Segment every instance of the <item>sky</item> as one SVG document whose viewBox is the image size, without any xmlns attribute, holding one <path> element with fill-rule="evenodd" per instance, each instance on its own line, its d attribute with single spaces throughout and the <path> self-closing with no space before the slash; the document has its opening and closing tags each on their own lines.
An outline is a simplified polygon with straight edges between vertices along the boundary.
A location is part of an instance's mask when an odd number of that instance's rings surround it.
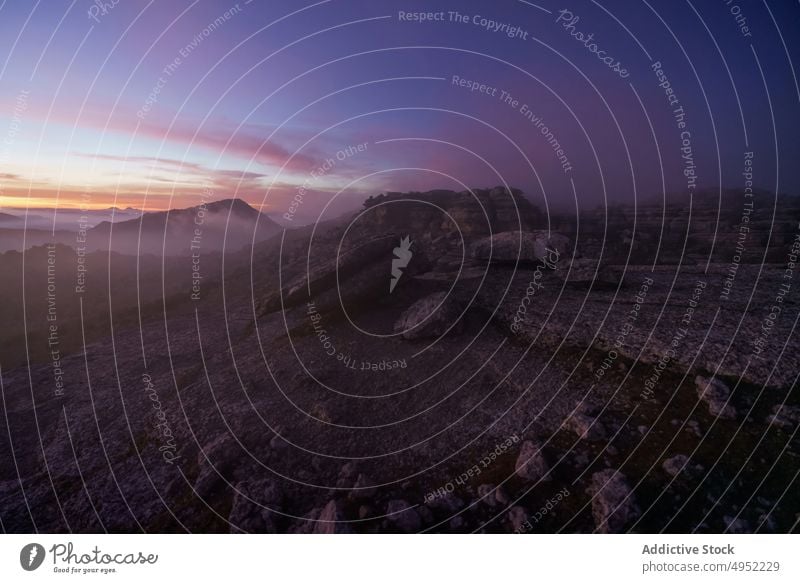
<svg viewBox="0 0 800 583">
<path fill-rule="evenodd" d="M 126 0 L 0 1 L 0 208 L 184 208 L 208 199 L 240 198 L 268 213 L 283 214 L 295 203 L 298 221 L 333 215 L 358 207 L 366 196 L 386 191 L 482 188 L 505 184 L 519 188 L 541 206 L 566 209 L 676 198 L 696 189 L 742 188 L 745 156 L 751 151 L 754 184 L 769 191 L 800 195 L 799 147 L 800 95 L 794 70 L 800 61 L 800 6 L 797 2 L 659 1 L 626 2 L 430 1 L 292 1 Z"/>
</svg>

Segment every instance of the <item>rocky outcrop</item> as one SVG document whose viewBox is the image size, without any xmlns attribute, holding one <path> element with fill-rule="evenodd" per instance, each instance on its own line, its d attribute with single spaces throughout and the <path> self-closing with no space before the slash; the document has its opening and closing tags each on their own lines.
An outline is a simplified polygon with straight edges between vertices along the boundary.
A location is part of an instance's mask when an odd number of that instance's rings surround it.
<svg viewBox="0 0 800 583">
<path fill-rule="evenodd" d="M 496 264 L 527 264 L 544 263 L 549 269 L 555 269 L 561 256 L 565 254 L 570 241 L 562 235 L 543 231 L 509 231 L 500 233 L 475 241 L 470 248 L 470 256 L 474 259 L 480 261 L 486 261 Z"/>
<path fill-rule="evenodd" d="M 403 338 L 410 340 L 439 337 L 445 334 L 458 334 L 463 330 L 464 324 L 459 304 L 444 292 L 440 292 L 419 300 L 406 310 L 394 325 L 394 331 L 402 334 Z"/>
</svg>

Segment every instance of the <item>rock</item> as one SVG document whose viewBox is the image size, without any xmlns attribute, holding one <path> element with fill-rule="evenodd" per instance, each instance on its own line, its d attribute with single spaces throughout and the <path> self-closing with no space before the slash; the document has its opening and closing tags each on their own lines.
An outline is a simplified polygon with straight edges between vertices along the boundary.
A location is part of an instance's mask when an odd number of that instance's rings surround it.
<svg viewBox="0 0 800 583">
<path fill-rule="evenodd" d="M 702 431 L 699 422 L 695 420 L 689 420 L 686 425 L 686 430 L 692 433 L 698 437 L 702 437 Z"/>
<path fill-rule="evenodd" d="M 513 531 L 517 533 L 522 533 L 529 529 L 531 525 L 527 524 L 530 517 L 524 507 L 518 506 L 514 506 L 507 512 L 507 519 Z"/>
<path fill-rule="evenodd" d="M 744 519 L 727 516 L 724 516 L 723 520 L 726 526 L 725 532 L 732 534 L 743 534 L 752 533 L 753 531 L 749 523 Z"/>
<path fill-rule="evenodd" d="M 727 402 L 730 396 L 730 391 L 727 385 L 721 380 L 717 378 L 708 378 L 698 375 L 695 379 L 698 397 L 707 403 L 710 414 L 719 418 L 728 419 L 736 419 L 736 411 L 734 407 Z"/>
<path fill-rule="evenodd" d="M 352 461 L 345 464 L 341 467 L 337 478 L 336 487 L 339 488 L 346 488 L 350 487 L 354 484 L 357 474 L 356 464 Z"/>
<path fill-rule="evenodd" d="M 549 467 L 538 445 L 532 441 L 527 440 L 522 443 L 520 448 L 520 452 L 515 464 L 515 473 L 521 478 L 533 481 L 537 481 L 541 479 L 550 480 L 550 476 L 545 477 L 549 469 Z"/>
<path fill-rule="evenodd" d="M 402 334 L 403 338 L 410 340 L 439 337 L 445 334 L 457 334 L 463 330 L 463 318 L 458 319 L 462 315 L 458 304 L 444 292 L 439 292 L 431 295 L 416 302 L 402 314 L 394 326 L 394 331 Z"/>
<path fill-rule="evenodd" d="M 765 514 L 761 513 L 758 518 L 758 523 L 757 530 L 767 532 L 776 532 L 776 528 L 777 526 L 772 518 L 769 514 Z"/>
<path fill-rule="evenodd" d="M 335 500 L 330 500 L 327 504 L 321 511 L 313 528 L 313 534 L 341 534 L 353 532 L 345 521 L 341 504 Z"/>
<path fill-rule="evenodd" d="M 495 496 L 499 505 L 506 506 L 511 503 L 511 499 L 507 493 L 502 487 L 498 487 L 495 492 Z"/>
<path fill-rule="evenodd" d="M 773 413 L 767 417 L 766 421 L 771 425 L 787 429 L 790 429 L 800 424 L 800 407 L 787 405 L 786 404 L 780 405 L 780 404 L 773 407 Z"/>
<path fill-rule="evenodd" d="M 387 510 L 387 519 L 393 523 L 400 530 L 407 533 L 416 532 L 421 528 L 421 520 L 420 516 L 415 509 L 410 506 L 405 500 L 393 500 L 388 503 Z"/>
<path fill-rule="evenodd" d="M 688 473 L 693 469 L 702 469 L 702 466 L 687 466 L 689 459 L 686 455 L 678 454 L 663 461 L 662 467 L 666 473 L 673 477 L 682 472 Z"/>
<path fill-rule="evenodd" d="M 555 269 L 559 259 L 566 251 L 570 240 L 560 234 L 543 231 L 524 232 L 520 231 L 509 231 L 499 233 L 479 240 L 473 243 L 470 249 L 470 254 L 473 259 L 484 261 L 489 261 L 494 264 L 528 264 L 543 263 L 550 269 Z"/>
<path fill-rule="evenodd" d="M 606 533 L 618 533 L 623 532 L 626 526 L 639 516 L 640 512 L 633 497 L 631 489 L 624 475 L 614 469 L 606 469 L 592 475 L 591 484 L 587 491 L 592 497 L 592 512 L 597 532 Z"/>
<path fill-rule="evenodd" d="M 566 420 L 563 425 L 564 429 L 574 432 L 580 439 L 585 439 L 591 441 L 603 440 L 606 436 L 606 432 L 602 425 L 593 417 L 579 410 L 575 410 Z"/>
<path fill-rule="evenodd" d="M 509 500 L 508 496 L 500 485 L 496 487 L 494 484 L 483 484 L 478 487 L 477 493 L 482 502 L 488 505 L 489 507 L 494 508 L 501 505 L 505 505 Z"/>
<path fill-rule="evenodd" d="M 455 530 L 456 531 L 461 529 L 465 526 L 465 522 L 462 516 L 459 515 L 452 518 L 448 523 L 451 530 Z"/>
</svg>

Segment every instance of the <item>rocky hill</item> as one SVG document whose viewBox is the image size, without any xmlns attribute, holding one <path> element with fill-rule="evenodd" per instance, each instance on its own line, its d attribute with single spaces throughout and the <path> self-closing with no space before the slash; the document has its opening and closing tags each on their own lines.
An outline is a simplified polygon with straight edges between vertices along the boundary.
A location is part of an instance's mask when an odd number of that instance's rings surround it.
<svg viewBox="0 0 800 583">
<path fill-rule="evenodd" d="M 57 361 L 64 388 L 56 393 L 54 362 L 2 371 L 5 414 L 0 423 L 0 515 L 7 531 L 220 532 L 694 532 L 788 532 L 795 524 L 799 501 L 784 494 L 800 467 L 795 432 L 800 422 L 800 403 L 793 387 L 799 362 L 794 326 L 800 302 L 781 291 L 792 246 L 780 248 L 785 260 L 773 265 L 742 265 L 728 286 L 726 264 L 618 263 L 569 229 L 547 230 L 548 221 L 519 192 L 498 188 L 485 191 L 387 194 L 369 199 L 361 212 L 330 223 L 289 231 L 229 257 L 198 303 L 177 295 L 131 330 L 109 329 L 108 337 Z M 624 251 L 625 231 L 581 223 L 581 234 L 593 228 Z"/>
</svg>

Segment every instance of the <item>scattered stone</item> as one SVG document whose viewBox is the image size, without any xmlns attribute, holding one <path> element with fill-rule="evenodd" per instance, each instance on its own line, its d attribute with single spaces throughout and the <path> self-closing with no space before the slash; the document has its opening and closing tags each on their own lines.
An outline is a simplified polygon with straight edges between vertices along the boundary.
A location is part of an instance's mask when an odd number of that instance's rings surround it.
<svg viewBox="0 0 800 583">
<path fill-rule="evenodd" d="M 341 505 L 337 500 L 330 500 L 327 504 L 321 511 L 313 528 L 313 534 L 341 534 L 353 532 L 344 520 L 344 516 Z"/>
<path fill-rule="evenodd" d="M 630 487 L 624 475 L 615 469 L 606 469 L 592 475 L 591 484 L 587 491 L 592 497 L 592 512 L 597 531 L 604 533 L 618 533 L 623 532 L 626 526 L 641 514 L 636 504 Z"/>
<path fill-rule="evenodd" d="M 404 500 L 393 500 L 388 503 L 387 510 L 387 519 L 393 523 L 400 530 L 407 533 L 416 532 L 421 528 L 421 519 L 419 513 Z"/>
<path fill-rule="evenodd" d="M 521 478 L 533 481 L 537 481 L 541 479 L 550 480 L 550 476 L 545 477 L 549 469 L 549 467 L 538 445 L 532 441 L 527 440 L 522 443 L 520 448 L 520 452 L 515 465 L 515 473 Z"/>
<path fill-rule="evenodd" d="M 506 231 L 479 240 L 471 245 L 470 254 L 473 259 L 490 262 L 496 264 L 528 264 L 546 262 L 550 268 L 555 268 L 560 256 L 566 251 L 569 245 L 569 238 L 556 233 L 549 234 L 545 231 L 533 231 L 529 232 L 513 231 Z"/>
<path fill-rule="evenodd" d="M 669 476 L 674 477 L 683 472 L 687 474 L 693 473 L 695 471 L 702 471 L 704 468 L 699 463 L 692 466 L 687 465 L 689 460 L 687 456 L 682 454 L 678 454 L 663 461 L 662 467 Z"/>
<path fill-rule="evenodd" d="M 336 488 L 348 488 L 353 486 L 357 475 L 357 471 L 355 463 L 351 461 L 346 463 L 340 468 L 336 484 Z"/>
<path fill-rule="evenodd" d="M 449 522 L 449 527 L 453 530 L 459 530 L 463 528 L 465 524 L 465 522 L 462 516 L 459 515 L 452 518 Z"/>
<path fill-rule="evenodd" d="M 489 507 L 494 508 L 500 505 L 505 505 L 510 501 L 507 495 L 501 486 L 496 486 L 493 484 L 483 484 L 478 487 L 478 495 L 481 501 L 489 506 Z"/>
<path fill-rule="evenodd" d="M 512 501 L 507 493 L 502 487 L 498 487 L 495 493 L 496 498 L 499 504 L 506 506 Z"/>
<path fill-rule="evenodd" d="M 589 441 L 596 441 L 604 439 L 606 435 L 605 429 L 595 418 L 583 412 L 577 410 L 564 421 L 563 429 L 574 432 L 580 439 L 585 439 Z"/>
<path fill-rule="evenodd" d="M 736 419 L 736 411 L 734 407 L 727 403 L 730 396 L 730 390 L 726 384 L 721 380 L 717 378 L 709 378 L 698 375 L 695 379 L 698 397 L 707 403 L 710 414 L 719 418 L 728 419 Z"/>
<path fill-rule="evenodd" d="M 772 414 L 767 417 L 767 422 L 771 425 L 787 429 L 791 429 L 800 423 L 800 407 L 787 405 L 786 404 L 780 405 L 781 404 L 773 406 Z"/>
<path fill-rule="evenodd" d="M 699 422 L 695 420 L 689 420 L 686 425 L 686 430 L 692 433 L 698 437 L 702 437 L 702 431 Z"/>
<path fill-rule="evenodd" d="M 726 526 L 725 532 L 732 534 L 738 534 L 753 533 L 752 529 L 749 523 L 744 519 L 727 516 L 724 516 L 723 520 Z"/>
<path fill-rule="evenodd" d="M 514 506 L 507 512 L 507 519 L 511 527 L 514 532 L 523 532 L 526 528 L 526 524 L 530 518 L 525 508 L 518 506 Z"/>
<path fill-rule="evenodd" d="M 776 528 L 776 525 L 772 518 L 770 514 L 760 514 L 758 520 L 758 530 L 761 531 L 771 532 L 775 532 Z"/>
</svg>

